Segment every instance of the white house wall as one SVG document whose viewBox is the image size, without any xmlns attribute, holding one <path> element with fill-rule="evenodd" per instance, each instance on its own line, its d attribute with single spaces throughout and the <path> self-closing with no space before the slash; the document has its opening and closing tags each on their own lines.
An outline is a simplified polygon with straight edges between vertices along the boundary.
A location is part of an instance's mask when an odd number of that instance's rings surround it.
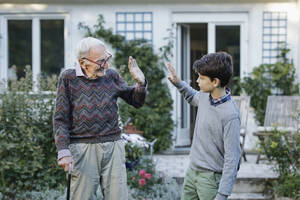
<svg viewBox="0 0 300 200">
<path fill-rule="evenodd" d="M 300 8 L 299 3 L 295 2 L 289 2 L 287 3 L 242 3 L 210 4 L 206 3 L 200 4 L 136 4 L 107 4 L 103 5 L 99 4 L 77 4 L 71 5 L 67 4 L 63 5 L 53 4 L 0 4 L 0 20 L 5 16 L 24 14 L 63 14 L 67 16 L 65 21 L 66 25 L 66 55 L 65 64 L 66 68 L 73 67 L 75 62 L 75 50 L 77 42 L 84 36 L 84 32 L 78 30 L 78 24 L 83 21 L 88 25 L 93 26 L 97 21 L 98 15 L 102 14 L 106 22 L 104 26 L 115 30 L 116 24 L 116 12 L 145 12 L 149 11 L 153 13 L 153 46 L 157 52 L 159 48 L 167 42 L 163 39 L 168 36 L 167 28 L 170 28 L 175 19 L 172 19 L 173 13 L 177 12 L 190 13 L 212 13 L 216 12 L 239 13 L 239 12 L 248 13 L 248 21 L 247 48 L 246 53 L 247 59 L 247 68 L 241 72 L 243 77 L 252 71 L 253 67 L 258 66 L 262 61 L 262 35 L 263 11 L 284 11 L 288 13 L 288 28 L 287 33 L 288 37 L 287 42 L 291 51 L 291 56 L 296 66 L 298 75 L 300 78 L 300 61 L 299 40 L 300 30 L 299 22 L 300 18 L 299 14 Z M 172 96 L 174 100 L 176 95 L 176 90 L 170 86 Z M 6 63 L 0 56 L 0 64 Z M 6 70 L 1 69 L 1 73 L 6 73 Z M 1 56 L 5 49 L 1 48 Z M 173 120 L 177 120 L 173 112 Z M 0 24 L 6 24 L 0 21 Z M 0 45 L 4 43 L 2 41 Z"/>
</svg>

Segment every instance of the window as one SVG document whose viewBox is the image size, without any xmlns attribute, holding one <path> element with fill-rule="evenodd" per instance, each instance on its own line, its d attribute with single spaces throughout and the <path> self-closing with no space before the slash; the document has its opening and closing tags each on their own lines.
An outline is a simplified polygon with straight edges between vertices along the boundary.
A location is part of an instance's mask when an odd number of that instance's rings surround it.
<svg viewBox="0 0 300 200">
<path fill-rule="evenodd" d="M 8 20 L 8 61 L 8 80 L 16 80 L 21 78 L 25 76 L 24 70 L 26 65 L 32 67 L 32 20 Z"/>
<path fill-rule="evenodd" d="M 66 18 L 68 21 L 68 16 L 60 14 L 54 15 L 49 15 L 22 14 L 18 15 L 0 15 L 0 34 L 1 38 L 0 43 L 0 49 L 4 49 L 0 53 L 0 79 L 2 84 L 3 79 L 6 86 L 10 81 L 17 80 L 25 76 L 24 68 L 29 67 L 32 71 L 32 79 L 35 83 L 33 90 L 35 90 L 39 80 L 39 76 L 44 77 L 54 75 L 59 75 L 61 71 L 69 61 L 66 52 L 65 44 L 68 40 L 65 40 L 66 22 Z"/>
<path fill-rule="evenodd" d="M 265 64 L 270 64 L 275 63 L 278 59 L 278 55 L 280 55 L 280 49 L 282 48 L 286 48 L 287 42 L 286 44 L 287 38 L 287 13 L 285 12 L 264 12 L 263 15 L 263 35 L 262 42 L 263 40 L 262 55 L 262 63 Z"/>
<path fill-rule="evenodd" d="M 152 12 L 117 12 L 116 15 L 116 33 L 117 33 L 124 36 L 126 40 L 139 39 L 145 39 L 152 43 L 153 37 L 152 30 L 153 32 L 152 16 Z"/>
</svg>

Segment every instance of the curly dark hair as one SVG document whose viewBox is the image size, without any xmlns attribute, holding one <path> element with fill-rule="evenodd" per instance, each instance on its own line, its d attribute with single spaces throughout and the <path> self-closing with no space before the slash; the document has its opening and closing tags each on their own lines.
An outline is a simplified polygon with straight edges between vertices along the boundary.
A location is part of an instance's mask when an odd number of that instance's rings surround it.
<svg viewBox="0 0 300 200">
<path fill-rule="evenodd" d="M 216 53 L 212 53 L 205 55 L 200 59 L 195 61 L 193 65 L 193 69 L 198 73 L 204 76 L 208 76 L 211 80 L 211 82 L 214 78 L 218 78 L 220 81 L 220 85 L 221 87 L 225 87 L 229 82 L 233 74 L 233 64 L 231 55 L 225 52 L 218 52 Z"/>
</svg>

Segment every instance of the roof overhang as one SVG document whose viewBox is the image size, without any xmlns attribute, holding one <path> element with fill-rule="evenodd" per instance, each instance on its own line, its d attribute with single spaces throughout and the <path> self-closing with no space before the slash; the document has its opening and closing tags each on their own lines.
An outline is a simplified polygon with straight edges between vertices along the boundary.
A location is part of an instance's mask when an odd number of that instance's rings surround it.
<svg viewBox="0 0 300 200">
<path fill-rule="evenodd" d="M 253 3 L 267 3 L 276 2 L 274 3 L 281 2 L 296 2 L 299 0 L 0 0 L 0 3 L 15 4 L 175 4 L 200 3 Z"/>
</svg>

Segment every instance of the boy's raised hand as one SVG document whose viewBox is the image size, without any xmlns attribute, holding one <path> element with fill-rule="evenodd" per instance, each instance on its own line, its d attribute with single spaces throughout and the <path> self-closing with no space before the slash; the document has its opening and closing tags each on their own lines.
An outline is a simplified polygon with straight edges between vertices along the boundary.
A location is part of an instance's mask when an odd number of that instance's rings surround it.
<svg viewBox="0 0 300 200">
<path fill-rule="evenodd" d="M 177 75 L 175 70 L 170 63 L 166 63 L 166 66 L 171 74 L 171 77 L 168 77 L 168 79 L 173 85 L 177 85 L 178 84 L 180 80 Z"/>
</svg>

